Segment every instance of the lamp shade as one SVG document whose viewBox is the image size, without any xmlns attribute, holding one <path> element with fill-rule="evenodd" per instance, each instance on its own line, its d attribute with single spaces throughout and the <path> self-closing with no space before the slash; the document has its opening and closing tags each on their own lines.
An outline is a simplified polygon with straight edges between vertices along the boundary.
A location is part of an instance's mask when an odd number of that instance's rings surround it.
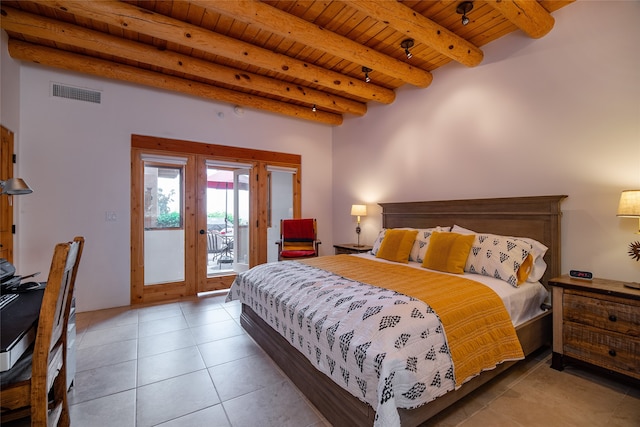
<svg viewBox="0 0 640 427">
<path fill-rule="evenodd" d="M 351 210 L 351 215 L 354 216 L 366 216 L 367 214 L 367 210 L 366 205 L 352 205 Z"/>
<path fill-rule="evenodd" d="M 5 181 L 0 181 L 1 192 L 0 194 L 17 195 L 31 194 L 33 191 L 26 183 L 23 179 L 19 178 L 11 178 Z"/>
<path fill-rule="evenodd" d="M 617 216 L 628 217 L 640 217 L 640 190 L 626 190 L 622 192 L 619 203 L 617 214 Z"/>
</svg>

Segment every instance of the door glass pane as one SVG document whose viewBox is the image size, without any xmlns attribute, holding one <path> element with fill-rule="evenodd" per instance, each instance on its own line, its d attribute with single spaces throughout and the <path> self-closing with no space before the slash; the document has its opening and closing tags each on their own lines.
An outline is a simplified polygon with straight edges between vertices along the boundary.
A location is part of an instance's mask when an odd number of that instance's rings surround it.
<svg viewBox="0 0 640 427">
<path fill-rule="evenodd" d="M 208 166 L 207 171 L 207 190 L 206 195 L 207 217 L 207 271 L 209 277 L 221 274 L 227 274 L 233 270 L 234 257 L 233 253 L 234 247 L 234 174 L 232 169 Z"/>
<path fill-rule="evenodd" d="M 249 214 L 250 210 L 249 185 L 249 175 L 250 171 L 246 169 L 239 169 L 234 171 L 234 217 L 233 224 L 235 240 L 234 241 L 234 271 L 239 272 L 247 270 L 249 266 Z"/>
<path fill-rule="evenodd" d="M 268 242 L 267 244 L 268 262 L 278 261 L 278 252 L 276 242 L 280 237 L 280 219 L 293 218 L 293 173 L 288 171 L 272 170 L 270 174 L 269 200 L 270 208 L 271 224 L 267 231 Z"/>
<path fill-rule="evenodd" d="M 173 166 L 145 164 L 144 185 L 144 266 L 145 286 L 150 285 L 180 281 L 184 281 L 185 239 L 183 225 L 183 199 L 182 195 L 183 181 L 183 166 Z"/>
</svg>

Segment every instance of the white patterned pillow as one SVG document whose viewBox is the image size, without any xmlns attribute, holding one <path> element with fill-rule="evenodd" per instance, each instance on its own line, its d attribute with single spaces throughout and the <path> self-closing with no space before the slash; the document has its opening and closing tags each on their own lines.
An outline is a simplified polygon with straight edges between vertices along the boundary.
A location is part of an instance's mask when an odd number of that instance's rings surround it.
<svg viewBox="0 0 640 427">
<path fill-rule="evenodd" d="M 537 282 L 542 278 L 546 270 L 547 266 L 546 262 L 544 260 L 544 256 L 548 249 L 547 247 L 538 241 L 533 239 L 522 237 L 513 237 L 513 239 L 522 241 L 532 246 L 531 254 L 533 258 L 533 265 L 526 281 L 531 282 Z M 476 232 L 456 225 L 454 225 L 450 231 L 461 234 L 477 234 Z"/>
<path fill-rule="evenodd" d="M 428 246 L 431 236 L 434 231 L 442 232 L 446 232 L 450 231 L 451 227 L 442 227 L 438 226 L 434 228 L 422 229 L 418 229 L 418 233 L 415 240 L 409 257 L 409 261 L 413 261 L 421 263 L 423 262 Z"/>
<path fill-rule="evenodd" d="M 384 238 L 386 231 L 386 229 L 382 229 L 379 233 L 373 245 L 371 252 L 371 254 L 375 256 L 377 253 Z"/>
<path fill-rule="evenodd" d="M 493 277 L 504 281 L 516 287 L 524 280 L 518 280 L 518 271 L 528 257 L 532 250 L 532 246 L 525 241 L 504 236 L 489 234 L 477 234 L 475 240 L 468 257 L 464 270 L 467 272 Z"/>
</svg>

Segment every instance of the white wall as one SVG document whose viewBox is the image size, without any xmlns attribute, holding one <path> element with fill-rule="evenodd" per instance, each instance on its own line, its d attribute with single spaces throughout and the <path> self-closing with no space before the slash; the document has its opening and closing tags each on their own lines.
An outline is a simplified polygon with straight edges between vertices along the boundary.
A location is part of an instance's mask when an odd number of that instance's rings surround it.
<svg viewBox="0 0 640 427">
<path fill-rule="evenodd" d="M 334 202 L 334 241 L 355 241 L 355 220 L 348 214 L 352 203 L 367 202 L 371 214 L 363 218 L 361 240 L 372 243 L 381 225 L 378 202 L 565 194 L 569 196 L 562 204 L 562 270 L 581 269 L 592 271 L 596 277 L 640 281 L 640 264 L 627 256 L 628 243 L 639 239 L 636 220 L 615 216 L 621 190 L 640 188 L 640 51 L 637 44 L 640 39 L 640 2 L 591 1 L 574 3 L 554 13 L 556 27 L 543 39 L 533 40 L 518 32 L 483 47 L 485 57 L 481 65 L 471 69 L 453 63 L 435 71 L 433 83 L 426 89 L 406 88 L 398 91 L 396 101 L 388 106 L 371 103 L 367 115 L 360 119 L 348 119 L 333 132 Z"/>
<path fill-rule="evenodd" d="M 3 32 L 2 47 L 3 97 L 6 92 L 4 73 L 12 74 L 12 81 L 20 86 L 20 125 L 13 129 L 20 138 L 17 146 L 20 174 L 34 190 L 33 194 L 22 196 L 18 214 L 20 226 L 15 240 L 18 270 L 24 274 L 34 271 L 43 271 L 43 278 L 47 275 L 54 244 L 80 234 L 85 236 L 86 244 L 77 284 L 77 303 L 80 311 L 127 305 L 130 300 L 130 148 L 131 133 L 242 147 L 249 147 L 302 155 L 302 192 L 313 196 L 302 199 L 302 215 L 316 216 L 322 224 L 321 238 L 329 244 L 323 249 L 331 254 L 332 205 L 331 200 L 331 127 L 247 109 L 239 116 L 233 112 L 233 106 L 200 99 L 57 70 L 31 64 L 21 64 L 18 77 L 13 69 L 5 69 L 6 36 Z M 102 91 L 101 105 L 50 97 L 50 81 Z M 106 211 L 116 212 L 117 222 L 106 222 Z M 4 107 L 1 120 L 5 120 Z"/>
</svg>

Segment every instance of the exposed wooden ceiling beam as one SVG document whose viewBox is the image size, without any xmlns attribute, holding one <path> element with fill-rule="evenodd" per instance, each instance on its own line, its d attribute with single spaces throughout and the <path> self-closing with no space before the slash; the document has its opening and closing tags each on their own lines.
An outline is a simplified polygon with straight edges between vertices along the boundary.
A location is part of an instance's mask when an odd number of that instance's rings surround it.
<svg viewBox="0 0 640 427">
<path fill-rule="evenodd" d="M 471 43 L 399 2 L 393 1 L 349 0 L 345 2 L 348 6 L 353 7 L 384 23 L 399 32 L 404 34 L 418 42 L 428 45 L 439 53 L 467 66 L 475 66 L 481 63 L 483 56 L 483 51 Z"/>
<path fill-rule="evenodd" d="M 287 103 L 242 93 L 197 82 L 141 69 L 130 66 L 81 55 L 10 39 L 8 46 L 9 53 L 12 58 L 76 72 L 158 88 L 213 100 L 243 105 L 271 112 L 332 125 L 339 125 L 343 122 L 341 115 L 321 111 L 313 112 L 310 108 L 297 106 Z"/>
<path fill-rule="evenodd" d="M 544 36 L 553 28 L 555 21 L 548 11 L 536 1 L 528 0 L 488 0 L 486 3 L 502 14 L 507 19 L 532 38 L 539 38 Z"/>
<path fill-rule="evenodd" d="M 358 79 L 280 54 L 240 41 L 236 40 L 202 28 L 131 5 L 114 0 L 99 1 L 33 0 L 43 6 L 57 9 L 123 29 L 136 32 L 215 55 L 219 55 L 245 64 L 252 65 L 308 82 L 368 100 L 372 100 L 386 104 L 392 103 L 395 99 L 395 91 L 373 84 L 368 84 Z"/>
<path fill-rule="evenodd" d="M 192 4 L 229 16 L 237 20 L 257 26 L 268 31 L 299 42 L 316 49 L 361 65 L 418 87 L 427 87 L 433 79 L 431 73 L 383 54 L 314 24 L 280 10 L 265 3 L 251 0 L 217 1 L 203 0 L 191 0 Z"/>
<path fill-rule="evenodd" d="M 219 65 L 206 61 L 166 50 L 162 52 L 155 47 L 109 35 L 77 26 L 30 14 L 4 6 L 0 24 L 3 29 L 35 37 L 39 37 L 73 46 L 91 50 L 180 72 L 229 85 L 308 103 L 310 108 L 314 104 L 321 109 L 327 109 L 337 113 L 349 113 L 361 116 L 367 112 L 366 104 L 323 92 L 274 79 Z"/>
</svg>

